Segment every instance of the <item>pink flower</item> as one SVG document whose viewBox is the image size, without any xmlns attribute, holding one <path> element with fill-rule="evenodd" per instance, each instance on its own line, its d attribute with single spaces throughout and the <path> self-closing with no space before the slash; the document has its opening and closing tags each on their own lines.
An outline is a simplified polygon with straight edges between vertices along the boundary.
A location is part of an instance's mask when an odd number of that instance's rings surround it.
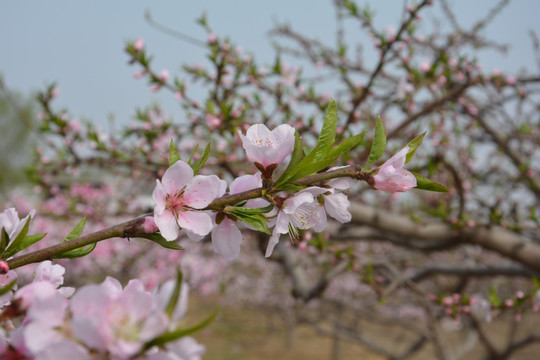
<svg viewBox="0 0 540 360">
<path fill-rule="evenodd" d="M 376 171 L 376 175 L 373 177 L 375 182 L 374 187 L 376 189 L 393 193 L 398 192 L 404 192 L 417 186 L 416 179 L 412 173 L 404 169 L 403 168 L 409 147 L 407 146 L 388 160 Z"/>
<path fill-rule="evenodd" d="M 299 236 L 298 229 L 308 229 L 313 227 L 315 231 L 320 231 L 326 226 L 326 215 L 323 208 L 319 203 L 315 201 L 313 194 L 306 189 L 299 192 L 293 196 L 285 200 L 281 209 L 278 213 L 275 226 L 267 247 L 265 257 L 271 256 L 274 248 L 278 243 L 281 234 L 289 233 L 292 238 L 297 239 Z"/>
<path fill-rule="evenodd" d="M 134 48 L 137 52 L 142 50 L 144 46 L 144 40 L 140 38 L 139 38 L 135 40 L 134 44 Z"/>
<path fill-rule="evenodd" d="M 162 183 L 158 180 L 152 196 L 155 202 L 154 219 L 163 237 L 169 241 L 177 240 L 180 227 L 199 236 L 205 236 L 212 230 L 213 226 L 212 220 L 209 214 L 199 211 L 209 205 L 218 195 L 220 187 L 220 180 L 216 175 L 208 176 L 198 175 L 194 176 L 192 168 L 186 163 L 182 161 L 178 161 L 166 170 L 162 178 Z"/>
<path fill-rule="evenodd" d="M 116 359 L 127 359 L 132 357 L 143 348 L 144 343 L 160 335 L 167 330 L 168 322 L 167 316 L 158 306 L 157 300 L 154 295 L 144 289 L 143 284 L 138 280 L 131 280 L 123 290 L 118 280 L 108 277 L 101 285 L 87 285 L 78 290 L 71 300 L 70 307 L 72 318 L 73 335 L 89 348 L 101 352 L 108 352 Z"/>
<path fill-rule="evenodd" d="M 271 131 L 264 124 L 257 124 L 251 126 L 247 131 L 245 136 L 239 131 L 240 136 L 249 161 L 260 163 L 265 168 L 272 164 L 279 164 L 291 153 L 294 147 L 295 137 L 294 135 L 295 131 L 290 125 L 284 124 L 277 127 Z"/>
</svg>

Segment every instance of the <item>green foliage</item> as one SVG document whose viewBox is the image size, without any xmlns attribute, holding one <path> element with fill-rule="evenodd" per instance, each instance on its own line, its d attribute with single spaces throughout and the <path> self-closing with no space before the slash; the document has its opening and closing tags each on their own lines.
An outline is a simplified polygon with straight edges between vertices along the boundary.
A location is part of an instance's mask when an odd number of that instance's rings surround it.
<svg viewBox="0 0 540 360">
<path fill-rule="evenodd" d="M 17 283 L 17 279 L 14 280 L 5 286 L 1 288 L 0 289 L 0 296 L 1 296 L 7 293 L 13 289 L 13 288 Z"/>
<path fill-rule="evenodd" d="M 208 159 L 209 158 L 210 150 L 210 143 L 208 143 L 204 150 L 199 159 L 192 164 L 190 164 L 194 172 L 194 175 L 196 175 L 204 165 Z"/>
<path fill-rule="evenodd" d="M 426 131 L 411 141 L 409 142 L 407 146 L 409 147 L 406 157 L 406 159 L 405 163 L 407 163 L 411 160 L 415 153 L 417 149 L 421 144 L 425 135 L 426 135 L 427 131 Z"/>
<path fill-rule="evenodd" d="M 219 309 L 216 309 L 210 316 L 198 324 L 194 326 L 187 328 L 178 328 L 174 330 L 166 332 L 166 333 L 152 340 L 145 345 L 145 350 L 154 346 L 160 346 L 165 344 L 179 339 L 182 337 L 190 335 L 201 330 L 205 328 L 213 322 L 219 313 Z"/>
<path fill-rule="evenodd" d="M 178 269 L 177 270 L 177 275 L 176 279 L 175 286 L 165 309 L 165 313 L 167 314 L 169 318 L 171 318 L 178 303 L 178 301 L 180 297 L 181 286 L 183 278 L 183 276 L 182 272 Z"/>
<path fill-rule="evenodd" d="M 273 204 L 263 208 L 249 208 L 230 206 L 225 207 L 224 212 L 235 217 L 258 230 L 269 235 L 273 234 L 269 230 L 267 223 L 267 218 L 262 214 L 272 210 Z"/>
<path fill-rule="evenodd" d="M 93 243 L 75 249 L 64 252 L 53 257 L 56 258 L 76 258 L 85 256 L 92 252 L 95 248 L 97 243 Z M 87 218 L 83 217 L 76 225 L 64 239 L 63 243 L 71 241 L 81 236 L 85 226 Z"/>
<path fill-rule="evenodd" d="M 169 166 L 171 166 L 178 161 L 182 159 L 181 158 L 178 150 L 172 139 L 171 140 L 170 144 L 169 157 Z"/>
<path fill-rule="evenodd" d="M 156 243 L 157 244 L 162 246 L 162 247 L 174 250 L 184 250 L 178 243 L 174 241 L 170 241 L 166 240 L 163 236 L 158 233 L 151 233 L 143 235 L 138 235 L 139 238 L 143 238 L 151 241 Z"/>
<path fill-rule="evenodd" d="M 412 173 L 415 177 L 417 181 L 417 184 L 416 189 L 420 190 L 424 190 L 438 192 L 449 192 L 448 188 L 443 185 L 428 179 L 419 174 L 412 172 Z"/>
<path fill-rule="evenodd" d="M 375 132 L 373 141 L 368 160 L 365 167 L 367 167 L 376 161 L 383 155 L 386 145 L 386 140 L 385 129 L 380 116 L 377 116 L 376 123 Z"/>
<path fill-rule="evenodd" d="M 335 137 L 337 125 L 337 109 L 333 98 L 329 103 L 321 131 L 314 148 L 310 151 L 304 151 L 307 155 L 301 160 L 302 150 L 302 144 L 298 135 L 295 139 L 295 145 L 290 163 L 282 175 L 274 185 L 278 190 L 283 190 L 289 187 L 290 183 L 304 177 L 318 172 L 331 165 L 342 155 L 360 144 L 363 140 L 364 134 L 359 134 L 351 137 L 345 140 L 335 147 Z"/>
</svg>

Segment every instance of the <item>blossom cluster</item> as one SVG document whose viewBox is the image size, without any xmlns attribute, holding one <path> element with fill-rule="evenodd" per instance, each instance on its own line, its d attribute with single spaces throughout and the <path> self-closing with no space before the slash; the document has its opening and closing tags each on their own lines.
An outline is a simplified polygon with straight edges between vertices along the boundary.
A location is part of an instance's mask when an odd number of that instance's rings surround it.
<svg viewBox="0 0 540 360">
<path fill-rule="evenodd" d="M 289 125 L 283 124 L 272 130 L 261 124 L 251 125 L 245 135 L 239 132 L 247 157 L 259 169 L 259 173 L 239 177 L 232 181 L 227 194 L 227 183 L 215 175 L 195 175 L 191 165 L 179 159 L 171 165 L 157 183 L 153 193 L 154 205 L 154 220 L 162 236 L 168 241 L 178 240 L 182 230 L 190 239 L 198 241 L 211 233 L 215 251 L 231 261 L 239 254 L 242 240 L 242 233 L 238 227 L 239 220 L 244 221 L 249 229 L 254 226 L 241 214 L 255 214 L 254 209 L 264 209 L 262 230 L 273 228 L 265 256 L 270 257 L 281 236 L 288 233 L 293 240 L 298 239 L 300 231 L 310 229 L 320 232 L 326 228 L 329 216 L 342 223 L 350 222 L 351 216 L 348 210 L 350 203 L 343 191 L 353 186 L 358 181 L 350 177 L 335 178 L 306 187 L 294 193 L 272 188 L 273 173 L 295 149 L 295 129 Z M 417 185 L 415 176 L 407 170 L 403 169 L 409 149 L 408 145 L 378 168 L 372 172 L 370 184 L 376 189 L 392 193 L 407 191 Z M 208 208 L 214 200 L 228 194 L 232 195 L 260 188 L 264 189 L 265 194 L 251 198 L 242 207 L 243 212 L 227 211 L 227 208 L 217 210 Z M 333 167 L 329 171 L 339 169 Z"/>
<path fill-rule="evenodd" d="M 77 290 L 63 286 L 65 268 L 45 260 L 36 267 L 33 282 L 3 296 L 0 305 L 2 312 L 2 326 L 0 330 L 0 358 L 40 359 L 105 359 L 198 360 L 205 351 L 205 347 L 197 343 L 191 336 L 171 337 L 168 342 L 155 342 L 165 334 L 173 334 L 181 322 L 187 308 L 188 285 L 181 283 L 180 295 L 174 294 L 175 282 L 170 280 L 154 291 L 147 291 L 139 280 L 132 280 L 124 287 L 114 278 L 108 277 L 100 284 L 85 285 Z M 17 276 L 13 270 L 0 276 L 0 283 L 4 284 L 16 280 Z M 18 317 L 23 317 L 21 326 L 15 327 Z M 175 304 L 174 308 L 168 309 L 171 303 Z"/>
</svg>

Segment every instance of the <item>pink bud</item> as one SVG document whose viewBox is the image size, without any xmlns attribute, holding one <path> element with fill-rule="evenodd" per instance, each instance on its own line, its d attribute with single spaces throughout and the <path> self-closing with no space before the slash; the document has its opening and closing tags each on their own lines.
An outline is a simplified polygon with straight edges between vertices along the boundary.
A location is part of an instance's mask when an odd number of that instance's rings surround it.
<svg viewBox="0 0 540 360">
<path fill-rule="evenodd" d="M 0 260 L 0 274 L 6 274 L 9 270 L 9 266 L 6 261 L 2 260 Z"/>
<path fill-rule="evenodd" d="M 144 46 L 144 40 L 140 38 L 137 38 L 134 43 L 134 47 L 137 52 L 142 50 Z"/>
<path fill-rule="evenodd" d="M 217 38 L 215 34 L 211 33 L 209 33 L 207 38 L 207 42 L 211 44 L 215 43 L 217 40 Z"/>
</svg>

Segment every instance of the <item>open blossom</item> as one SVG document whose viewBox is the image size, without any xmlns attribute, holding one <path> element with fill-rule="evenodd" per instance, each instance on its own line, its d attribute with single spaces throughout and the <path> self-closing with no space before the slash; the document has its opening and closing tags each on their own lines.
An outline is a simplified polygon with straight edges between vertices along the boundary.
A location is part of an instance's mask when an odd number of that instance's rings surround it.
<svg viewBox="0 0 540 360">
<path fill-rule="evenodd" d="M 417 186 L 417 181 L 413 174 L 407 170 L 403 169 L 409 147 L 407 146 L 388 160 L 378 169 L 373 177 L 375 182 L 373 186 L 376 189 L 393 193 L 398 192 L 404 192 Z"/>
<path fill-rule="evenodd" d="M 29 218 L 33 218 L 35 211 L 33 208 L 30 212 L 25 218 L 20 220 L 17 212 L 14 208 L 10 208 L 1 213 L 0 214 L 0 232 L 3 228 L 5 230 L 10 240 L 13 241 L 19 234 L 28 220 Z"/>
<path fill-rule="evenodd" d="M 203 236 L 207 235 L 213 228 L 212 220 L 209 214 L 197 210 L 207 207 L 218 195 L 221 181 L 216 175 L 208 176 L 198 175 L 194 176 L 192 168 L 186 163 L 179 160 L 168 169 L 163 176 L 162 181 L 156 180 L 157 184 L 152 195 L 155 202 L 154 215 L 155 222 L 162 236 L 169 241 L 176 240 L 179 234 L 179 227 L 196 235 Z"/>
<path fill-rule="evenodd" d="M 295 137 L 295 130 L 290 125 L 284 124 L 277 127 L 271 131 L 264 124 L 255 124 L 248 129 L 245 136 L 239 131 L 240 136 L 249 161 L 260 163 L 265 168 L 272 164 L 279 164 L 291 153 L 294 147 Z"/>
<path fill-rule="evenodd" d="M 101 353 L 109 352 L 112 358 L 119 359 L 127 359 L 138 353 L 143 347 L 144 343 L 164 333 L 168 325 L 168 319 L 163 310 L 159 308 L 157 300 L 153 294 L 145 290 L 143 284 L 138 280 L 131 280 L 124 289 L 116 279 L 108 277 L 101 285 L 87 285 L 79 289 L 71 300 L 70 307 L 72 318 L 71 324 L 74 336 L 81 341 L 87 347 Z"/>
<path fill-rule="evenodd" d="M 310 190 L 306 189 L 300 191 L 293 196 L 285 200 L 281 209 L 278 213 L 275 226 L 267 247 L 265 257 L 269 257 L 272 253 L 274 248 L 278 243 L 281 234 L 289 233 L 292 238 L 298 238 L 298 228 L 303 230 L 311 228 L 318 232 L 323 230 L 326 225 L 326 215 L 323 208 L 316 200 Z"/>
</svg>

